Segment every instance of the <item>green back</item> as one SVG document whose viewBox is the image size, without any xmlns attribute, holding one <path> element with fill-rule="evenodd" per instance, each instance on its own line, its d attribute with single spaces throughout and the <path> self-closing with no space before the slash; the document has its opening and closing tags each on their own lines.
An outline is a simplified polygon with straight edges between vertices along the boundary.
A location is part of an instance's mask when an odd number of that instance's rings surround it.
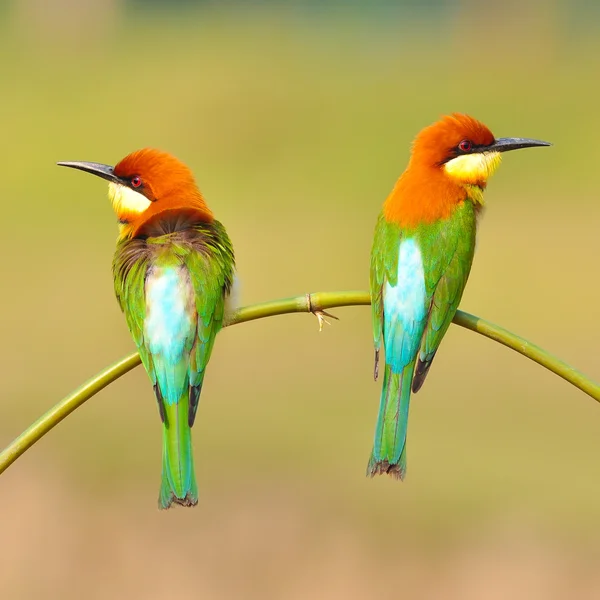
<svg viewBox="0 0 600 600">
<path fill-rule="evenodd" d="M 380 350 L 384 326 L 383 293 L 386 282 L 393 286 L 397 285 L 399 248 L 402 239 L 413 238 L 420 249 L 423 265 L 426 292 L 425 299 L 427 318 L 420 345 L 419 360 L 424 363 L 430 363 L 458 307 L 470 270 L 474 254 L 476 227 L 476 215 L 474 205 L 469 201 L 463 201 L 454 211 L 448 219 L 439 220 L 431 224 L 421 224 L 416 227 L 403 229 L 397 224 L 387 222 L 382 213 L 377 222 L 371 258 L 371 275 L 370 280 L 372 304 L 372 323 L 375 348 Z M 403 335 L 403 331 L 398 331 L 397 335 Z"/>
<path fill-rule="evenodd" d="M 197 224 L 187 229 L 144 239 L 140 238 L 119 241 L 113 261 L 113 270 L 115 290 L 119 304 L 125 315 L 127 324 L 139 351 L 143 363 L 155 387 L 159 401 L 169 393 L 167 382 L 159 381 L 161 370 L 158 361 L 170 360 L 168 356 L 153 355 L 148 342 L 144 337 L 144 323 L 146 315 L 145 281 L 151 267 L 170 268 L 185 267 L 194 291 L 197 325 L 194 335 L 186 340 L 186 355 L 175 375 L 176 383 L 173 393 L 176 397 L 183 385 L 201 386 L 205 369 L 211 354 L 215 337 L 223 322 L 225 297 L 229 292 L 233 281 L 234 261 L 232 245 L 224 228 L 217 220 L 210 224 Z M 190 399 L 192 407 L 191 422 L 197 406 L 197 396 Z M 161 417 L 164 410 L 161 406 Z"/>
</svg>

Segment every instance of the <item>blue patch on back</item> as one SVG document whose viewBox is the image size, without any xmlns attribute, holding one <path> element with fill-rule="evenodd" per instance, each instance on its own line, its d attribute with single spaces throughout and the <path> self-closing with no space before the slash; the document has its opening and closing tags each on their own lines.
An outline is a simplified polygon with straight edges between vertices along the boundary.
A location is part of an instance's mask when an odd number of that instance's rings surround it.
<svg viewBox="0 0 600 600">
<path fill-rule="evenodd" d="M 187 274 L 181 267 L 156 267 L 149 273 L 146 285 L 146 317 L 144 327 L 144 333 L 148 349 L 152 355 L 156 374 L 164 400 L 169 404 L 175 404 L 179 399 L 188 383 L 187 376 L 189 359 L 183 355 L 195 334 L 194 316 L 188 313 L 188 306 L 192 289 Z"/>
<path fill-rule="evenodd" d="M 386 282 L 384 289 L 384 338 L 386 363 L 392 367 L 392 371 L 399 373 L 403 368 L 414 360 L 419 349 L 427 315 L 426 292 L 422 259 L 420 249 L 413 238 L 402 240 L 399 250 L 397 285 L 393 286 Z"/>
</svg>

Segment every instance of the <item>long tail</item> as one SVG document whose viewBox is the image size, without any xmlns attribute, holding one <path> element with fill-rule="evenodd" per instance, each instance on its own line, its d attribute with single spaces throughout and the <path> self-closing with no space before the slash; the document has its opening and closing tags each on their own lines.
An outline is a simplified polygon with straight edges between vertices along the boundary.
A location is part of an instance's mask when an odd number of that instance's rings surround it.
<svg viewBox="0 0 600 600">
<path fill-rule="evenodd" d="M 198 501 L 198 492 L 194 469 L 191 435 L 191 428 L 189 424 L 189 397 L 187 389 L 185 393 L 176 404 L 164 404 L 165 417 L 163 427 L 163 453 L 162 478 L 159 499 L 159 509 L 168 509 L 173 503 L 185 506 L 195 506 Z"/>
<path fill-rule="evenodd" d="M 402 373 L 393 373 L 390 365 L 385 365 L 385 370 L 374 442 L 374 446 L 367 470 L 367 475 L 373 476 L 386 473 L 398 479 L 404 479 L 406 471 L 406 446 L 407 428 L 412 381 L 414 369 L 414 361 L 402 369 Z"/>
</svg>

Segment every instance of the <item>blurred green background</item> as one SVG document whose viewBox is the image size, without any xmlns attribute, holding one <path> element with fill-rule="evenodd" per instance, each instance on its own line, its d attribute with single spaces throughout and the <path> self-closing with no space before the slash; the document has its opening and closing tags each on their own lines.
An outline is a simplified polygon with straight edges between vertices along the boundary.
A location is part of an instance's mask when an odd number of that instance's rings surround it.
<svg viewBox="0 0 600 600">
<path fill-rule="evenodd" d="M 406 164 L 413 135 L 444 113 L 462 110 L 482 120 L 499 136 L 535 137 L 555 142 L 551 149 L 510 153 L 489 187 L 475 262 L 461 307 L 529 338 L 599 379 L 600 285 L 598 272 L 600 124 L 600 10 L 589 2 L 546 0 L 496 3 L 465 0 L 426 2 L 122 2 L 118 0 L 4 0 L 0 7 L 0 102 L 2 219 L 2 267 L 0 445 L 4 445 L 65 394 L 134 347 L 113 295 L 110 267 L 117 229 L 102 181 L 54 166 L 57 160 L 115 161 L 146 144 L 169 150 L 191 166 L 212 209 L 227 226 L 236 248 L 244 304 L 320 290 L 366 289 L 372 232 L 380 206 Z M 379 385 L 372 382 L 372 348 L 369 311 L 363 307 L 335 310 L 341 321 L 319 333 L 313 316 L 281 316 L 228 329 L 218 337 L 194 431 L 200 503 L 195 510 L 156 511 L 161 452 L 160 425 L 150 384 L 140 368 L 110 386 L 48 435 L 0 478 L 0 598 L 399 598 L 591 598 L 600 596 L 600 414 L 594 401 L 531 362 L 475 334 L 452 326 L 425 386 L 411 406 L 408 480 L 365 479 L 379 397 Z"/>
</svg>

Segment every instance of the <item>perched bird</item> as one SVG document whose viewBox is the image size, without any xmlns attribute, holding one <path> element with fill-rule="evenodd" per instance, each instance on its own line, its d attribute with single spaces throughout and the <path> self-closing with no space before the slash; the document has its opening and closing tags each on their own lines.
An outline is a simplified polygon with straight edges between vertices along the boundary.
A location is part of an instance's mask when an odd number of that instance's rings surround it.
<svg viewBox="0 0 600 600">
<path fill-rule="evenodd" d="M 379 356 L 383 344 L 384 375 L 373 449 L 367 471 L 370 476 L 386 473 L 401 480 L 405 477 L 407 425 L 411 392 L 416 393 L 423 384 L 440 343 L 456 312 L 469 274 L 474 254 L 477 222 L 483 207 L 483 196 L 487 181 L 500 164 L 503 152 L 522 148 L 551 145 L 534 139 L 496 138 L 484 124 L 467 115 L 453 114 L 422 130 L 414 141 L 409 164 L 385 202 L 377 222 L 371 256 L 370 285 L 375 353 L 375 380 L 378 375 Z"/>
<path fill-rule="evenodd" d="M 173 156 L 158 150 L 147 148 L 129 154 L 114 166 L 88 162 L 58 162 L 62 166 L 71 167 L 99 176 L 109 182 L 109 197 L 118 219 L 120 232 L 113 261 L 113 273 L 116 296 L 153 386 L 163 427 L 162 479 L 159 496 L 159 508 L 166 509 L 174 503 L 185 506 L 197 505 L 198 494 L 193 463 L 191 428 L 194 423 L 206 367 L 211 355 L 215 336 L 223 324 L 225 306 L 234 278 L 234 255 L 232 245 L 223 225 L 215 219 L 197 186 L 190 169 Z"/>
</svg>

